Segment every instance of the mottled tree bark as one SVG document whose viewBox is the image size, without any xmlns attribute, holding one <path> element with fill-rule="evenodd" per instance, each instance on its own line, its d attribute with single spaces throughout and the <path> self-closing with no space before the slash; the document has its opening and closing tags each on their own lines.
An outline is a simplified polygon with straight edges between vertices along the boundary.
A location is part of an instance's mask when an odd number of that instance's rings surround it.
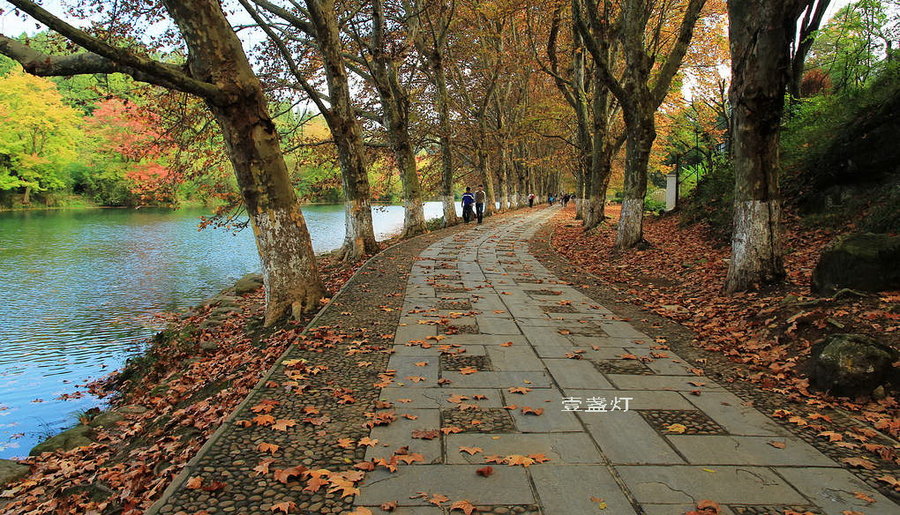
<svg viewBox="0 0 900 515">
<path fill-rule="evenodd" d="M 399 170 L 403 191 L 405 213 L 402 237 L 411 237 L 426 232 L 421 186 L 417 171 L 414 148 L 410 137 L 409 116 L 410 101 L 408 88 L 401 84 L 399 75 L 401 63 L 388 53 L 387 46 L 384 8 L 382 0 L 372 0 L 372 38 L 369 50 L 372 56 L 372 83 L 378 93 L 382 110 L 383 124 L 387 132 L 389 142 Z"/>
<path fill-rule="evenodd" d="M 323 113 L 337 147 L 345 195 L 346 231 L 342 252 L 345 259 L 355 259 L 378 252 L 378 248 L 372 223 L 370 192 L 361 130 L 350 100 L 350 89 L 342 54 L 342 47 L 333 0 L 305 0 L 311 21 L 313 25 L 323 62 L 331 108 L 327 113 Z"/>
<path fill-rule="evenodd" d="M 178 26 L 189 48 L 189 65 L 192 76 L 216 85 L 227 95 L 228 102 L 207 102 L 221 128 L 247 211 L 250 216 L 262 264 L 267 300 L 265 324 L 271 324 L 290 312 L 294 315 L 317 308 L 323 293 L 307 228 L 281 152 L 277 130 L 267 110 L 267 99 L 244 53 L 241 42 L 232 29 L 217 1 L 204 0 L 185 3 L 172 0 L 164 0 L 164 4 Z"/>
<path fill-rule="evenodd" d="M 780 222 L 781 202 L 778 180 L 779 158 L 779 130 L 784 107 L 784 94 L 789 74 L 789 49 L 796 32 L 796 19 L 805 2 L 776 0 L 754 0 L 729 3 L 729 31 L 732 62 L 732 81 L 729 98 L 733 107 L 733 162 L 735 177 L 734 225 L 732 239 L 732 256 L 725 287 L 728 292 L 745 290 L 780 280 L 785 275 L 782 257 Z"/>
</svg>

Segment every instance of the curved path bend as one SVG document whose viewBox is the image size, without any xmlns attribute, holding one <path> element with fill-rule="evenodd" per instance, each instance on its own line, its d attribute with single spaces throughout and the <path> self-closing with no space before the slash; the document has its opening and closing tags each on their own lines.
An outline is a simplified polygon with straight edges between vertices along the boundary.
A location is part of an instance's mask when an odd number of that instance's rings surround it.
<svg viewBox="0 0 900 515">
<path fill-rule="evenodd" d="M 705 498 L 719 503 L 722 514 L 805 513 L 837 514 L 853 509 L 868 515 L 897 513 L 897 506 L 827 457 L 707 377 L 698 377 L 682 359 L 549 272 L 528 250 L 528 241 L 557 210 L 541 209 L 502 218 L 468 230 L 456 231 L 424 248 L 410 268 L 387 368 L 391 380 L 372 392 L 384 413 L 396 412 L 397 420 L 359 433 L 377 443 L 357 449 L 366 459 L 398 464 L 395 472 L 381 466 L 367 473 L 352 504 L 380 514 L 383 503 L 398 503 L 394 513 L 428 515 L 449 512 L 454 504 L 466 500 L 483 511 L 499 513 L 588 514 L 681 514 Z M 298 498 L 295 512 L 322 513 L 324 504 L 302 503 L 302 484 L 287 491 Z M 180 488 L 174 487 L 155 508 L 164 513 L 177 513 Z M 211 513 L 243 512 L 221 499 Z M 854 496 L 859 491 L 877 500 L 872 505 Z M 273 512 L 271 501 L 257 511 Z"/>
</svg>

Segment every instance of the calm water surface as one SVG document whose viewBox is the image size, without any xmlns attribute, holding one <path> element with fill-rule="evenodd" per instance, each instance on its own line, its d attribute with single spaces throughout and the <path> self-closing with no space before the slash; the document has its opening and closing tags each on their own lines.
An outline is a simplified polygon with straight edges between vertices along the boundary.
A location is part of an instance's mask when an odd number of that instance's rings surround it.
<svg viewBox="0 0 900 515">
<path fill-rule="evenodd" d="M 250 229 L 234 234 L 221 230 L 196 228 L 203 211 L 150 209 L 133 210 L 101 209 L 95 210 L 0 212 L 0 432 L 0 458 L 23 456 L 43 438 L 73 424 L 78 413 L 101 403 L 89 394 L 79 399 L 59 400 L 60 395 L 76 392 L 82 383 L 108 374 L 144 348 L 148 337 L 161 327 L 154 315 L 189 307 L 231 285 L 238 277 L 261 269 Z M 344 207 L 337 205 L 318 205 L 303 208 L 316 253 L 340 247 L 344 233 Z M 381 240 L 400 231 L 404 209 L 399 206 L 374 207 L 373 218 L 377 237 Z M 426 203 L 426 219 L 442 216 L 439 202 Z"/>
</svg>

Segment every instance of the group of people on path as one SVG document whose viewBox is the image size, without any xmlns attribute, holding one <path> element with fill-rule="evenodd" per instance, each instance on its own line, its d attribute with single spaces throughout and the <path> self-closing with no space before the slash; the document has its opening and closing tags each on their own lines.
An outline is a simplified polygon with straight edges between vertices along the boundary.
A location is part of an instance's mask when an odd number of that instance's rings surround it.
<svg viewBox="0 0 900 515">
<path fill-rule="evenodd" d="M 483 223 L 485 201 L 486 195 L 483 185 L 479 185 L 477 190 L 473 194 L 470 187 L 466 187 L 465 192 L 462 196 L 462 207 L 463 211 L 462 215 L 464 223 L 468 223 L 475 218 L 478 224 Z M 566 208 L 573 196 L 567 193 L 558 198 L 552 192 L 547 199 L 548 204 L 552 206 L 558 199 L 561 203 Z M 534 203 L 536 199 L 536 195 L 532 193 L 527 196 L 529 207 L 534 207 Z"/>
<path fill-rule="evenodd" d="M 474 217 L 477 218 L 477 224 L 483 223 L 484 207 L 486 196 L 483 185 L 479 185 L 477 191 L 473 194 L 470 187 L 466 187 L 466 192 L 462 195 L 463 219 L 466 224 L 473 218 L 473 207 L 474 209 Z"/>
</svg>

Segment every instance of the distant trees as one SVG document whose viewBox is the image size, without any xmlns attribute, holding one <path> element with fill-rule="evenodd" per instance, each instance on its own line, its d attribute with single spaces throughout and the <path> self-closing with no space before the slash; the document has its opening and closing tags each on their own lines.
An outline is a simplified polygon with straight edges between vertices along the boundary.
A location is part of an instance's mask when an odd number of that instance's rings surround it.
<svg viewBox="0 0 900 515">
<path fill-rule="evenodd" d="M 81 119 L 77 111 L 65 104 L 54 83 L 47 80 L 17 71 L 13 71 L 0 79 L 0 156 L 5 156 L 4 162 L 0 160 L 0 191 L 20 190 L 24 192 L 23 203 L 30 204 L 33 193 L 64 188 L 69 181 L 65 168 L 75 160 L 82 135 L 80 128 Z"/>
</svg>

